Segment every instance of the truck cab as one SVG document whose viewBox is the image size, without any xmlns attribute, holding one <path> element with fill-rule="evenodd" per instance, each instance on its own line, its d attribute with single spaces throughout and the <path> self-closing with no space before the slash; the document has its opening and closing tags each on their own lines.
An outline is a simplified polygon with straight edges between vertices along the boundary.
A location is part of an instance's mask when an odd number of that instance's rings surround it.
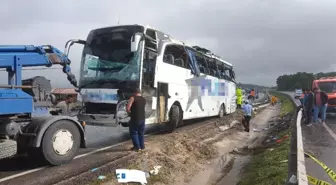
<svg viewBox="0 0 336 185">
<path fill-rule="evenodd" d="M 313 89 L 315 88 L 319 88 L 326 93 L 327 93 L 328 97 L 328 103 L 327 112 L 329 113 L 331 112 L 336 113 L 336 77 L 324 77 L 317 80 L 314 80 L 312 85 Z"/>
</svg>

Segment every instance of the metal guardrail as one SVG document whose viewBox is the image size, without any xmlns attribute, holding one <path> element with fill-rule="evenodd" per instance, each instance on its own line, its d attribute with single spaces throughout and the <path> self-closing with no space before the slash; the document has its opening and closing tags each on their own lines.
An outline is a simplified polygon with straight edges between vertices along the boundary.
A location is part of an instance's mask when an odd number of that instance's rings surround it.
<svg viewBox="0 0 336 185">
<path fill-rule="evenodd" d="M 302 113 L 301 103 L 297 101 L 287 93 L 283 92 L 280 92 L 290 97 L 293 102 L 296 106 L 296 124 L 291 126 L 291 134 L 290 151 L 288 159 L 288 177 L 286 183 L 288 185 L 308 185 L 308 180 L 306 172 L 305 157 L 303 152 L 304 150 L 303 146 L 302 131 L 301 125 Z"/>
</svg>

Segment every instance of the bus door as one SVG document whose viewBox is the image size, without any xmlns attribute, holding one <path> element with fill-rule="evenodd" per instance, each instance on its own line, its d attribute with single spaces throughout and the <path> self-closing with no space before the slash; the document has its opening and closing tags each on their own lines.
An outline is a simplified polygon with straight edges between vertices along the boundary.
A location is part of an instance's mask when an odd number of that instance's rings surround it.
<svg viewBox="0 0 336 185">
<path fill-rule="evenodd" d="M 146 35 L 150 37 L 150 39 L 146 38 L 145 42 L 145 46 L 143 58 L 142 69 L 142 75 L 141 88 L 143 93 L 144 99 L 145 97 L 147 102 L 146 105 L 146 118 L 150 117 L 155 111 L 157 102 L 157 98 L 155 84 L 155 71 L 156 67 L 157 51 L 156 35 L 155 31 L 148 29 L 146 31 Z"/>
</svg>

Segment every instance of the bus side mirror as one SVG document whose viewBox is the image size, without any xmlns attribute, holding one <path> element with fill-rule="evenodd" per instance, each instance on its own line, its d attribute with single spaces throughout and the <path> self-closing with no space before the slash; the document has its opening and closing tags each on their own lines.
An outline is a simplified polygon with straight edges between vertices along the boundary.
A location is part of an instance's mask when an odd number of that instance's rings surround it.
<svg viewBox="0 0 336 185">
<path fill-rule="evenodd" d="M 76 39 L 72 39 L 68 41 L 67 41 L 65 45 L 65 49 L 64 53 L 67 57 L 69 54 L 70 48 L 73 44 L 77 43 L 75 44 L 80 44 L 85 45 L 86 43 L 86 41 L 84 40 Z"/>
<path fill-rule="evenodd" d="M 131 52 L 136 52 L 138 50 L 140 41 L 142 37 L 140 34 L 136 34 L 132 36 L 131 41 Z"/>
</svg>

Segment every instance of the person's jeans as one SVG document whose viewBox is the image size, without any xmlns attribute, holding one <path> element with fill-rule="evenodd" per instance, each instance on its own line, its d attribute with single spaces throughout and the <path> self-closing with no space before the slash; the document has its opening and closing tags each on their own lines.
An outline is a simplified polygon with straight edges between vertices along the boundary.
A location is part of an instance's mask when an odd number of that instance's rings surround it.
<svg viewBox="0 0 336 185">
<path fill-rule="evenodd" d="M 145 148 L 144 143 L 144 136 L 145 126 L 145 122 L 144 120 L 137 123 L 131 123 L 129 127 L 129 130 L 133 145 L 135 149 L 143 149 Z"/>
<path fill-rule="evenodd" d="M 319 113 L 321 113 L 321 117 L 322 121 L 325 121 L 326 120 L 326 116 L 327 104 L 319 106 L 315 105 L 314 108 L 314 122 L 317 122 Z"/>
<path fill-rule="evenodd" d="M 242 123 L 245 129 L 245 131 L 249 132 L 250 124 L 251 116 L 245 115 L 244 116 L 244 117 L 242 121 Z"/>
<path fill-rule="evenodd" d="M 310 123 L 313 116 L 312 115 L 312 109 L 310 108 L 307 109 L 307 107 L 304 112 L 305 112 L 305 124 L 308 125 Z"/>
</svg>

